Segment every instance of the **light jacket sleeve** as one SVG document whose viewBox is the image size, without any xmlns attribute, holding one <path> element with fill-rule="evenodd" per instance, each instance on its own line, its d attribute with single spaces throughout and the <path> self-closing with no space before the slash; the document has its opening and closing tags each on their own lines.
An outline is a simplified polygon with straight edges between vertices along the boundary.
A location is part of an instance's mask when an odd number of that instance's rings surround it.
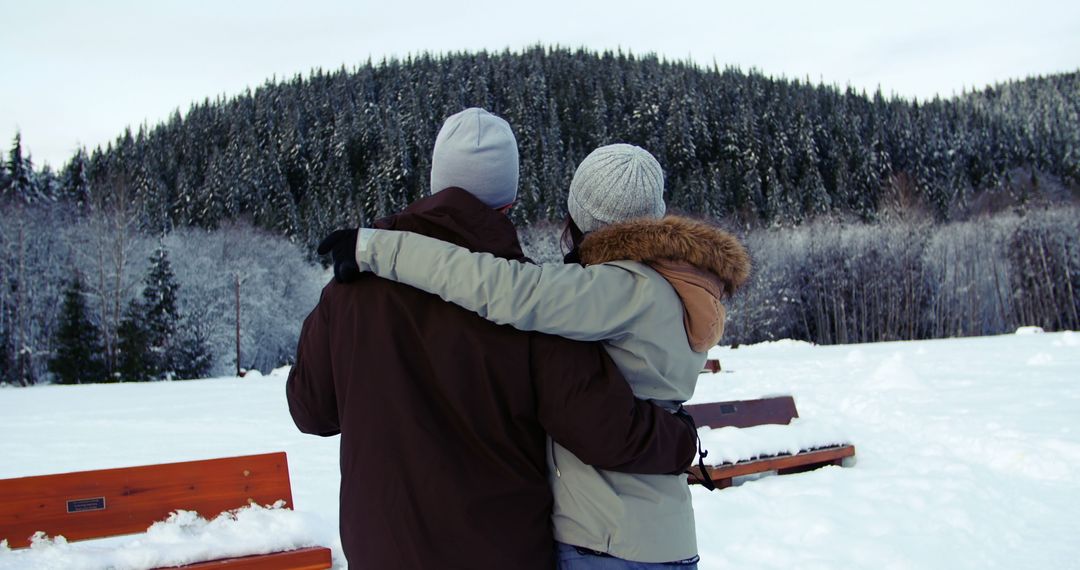
<svg viewBox="0 0 1080 570">
<path fill-rule="evenodd" d="M 486 253 L 476 253 L 452 244 L 414 233 L 386 230 L 362 229 L 357 240 L 356 258 L 361 271 L 369 271 L 379 276 L 418 288 L 471 311 L 492 322 L 510 325 L 520 330 L 536 331 L 577 340 L 616 340 L 633 328 L 643 316 L 651 287 L 645 276 L 615 264 L 602 264 L 585 267 L 575 264 L 533 264 L 508 260 Z"/>
</svg>

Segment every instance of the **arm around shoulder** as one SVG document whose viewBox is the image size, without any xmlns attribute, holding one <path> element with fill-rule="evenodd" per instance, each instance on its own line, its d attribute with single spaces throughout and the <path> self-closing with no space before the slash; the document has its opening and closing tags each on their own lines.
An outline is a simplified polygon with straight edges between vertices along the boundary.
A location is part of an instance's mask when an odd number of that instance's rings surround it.
<svg viewBox="0 0 1080 570">
<path fill-rule="evenodd" d="M 384 230 L 362 230 L 357 245 L 357 262 L 362 270 L 427 291 L 498 324 L 507 324 L 519 329 L 557 335 L 577 340 L 604 340 L 618 338 L 636 325 L 646 304 L 633 302 L 648 295 L 649 282 L 641 276 L 616 265 L 536 264 L 507 260 L 487 253 L 473 252 L 459 246 L 414 233 Z"/>
</svg>

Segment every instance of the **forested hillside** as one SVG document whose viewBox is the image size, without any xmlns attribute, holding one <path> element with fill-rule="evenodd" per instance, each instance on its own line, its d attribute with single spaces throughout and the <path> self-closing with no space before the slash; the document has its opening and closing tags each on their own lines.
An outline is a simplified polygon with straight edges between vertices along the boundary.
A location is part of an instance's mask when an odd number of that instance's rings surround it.
<svg viewBox="0 0 1080 570">
<path fill-rule="evenodd" d="M 522 154 L 520 221 L 560 218 L 566 189 L 577 162 L 596 146 L 613 142 L 633 142 L 653 152 L 665 168 L 671 206 L 685 211 L 752 224 L 798 222 L 822 213 L 839 212 L 874 221 L 887 208 L 924 208 L 940 219 L 963 217 L 972 211 L 1043 196 L 1060 197 L 1080 189 L 1080 74 L 1072 73 L 999 85 L 951 99 L 918 102 L 728 69 L 704 68 L 649 56 L 536 47 L 522 53 L 425 55 L 273 82 L 231 98 L 203 101 L 162 124 L 126 131 L 110 146 L 74 156 L 58 175 L 35 184 L 15 172 L 5 191 L 32 199 L 52 192 L 76 200 L 130 200 L 138 206 L 142 226 L 155 230 L 188 225 L 211 227 L 239 216 L 310 245 L 335 225 L 363 223 L 399 208 L 426 192 L 431 146 L 443 118 L 467 106 L 481 106 L 506 117 L 516 130 Z"/>
<path fill-rule="evenodd" d="M 481 106 L 505 117 L 515 129 L 521 152 L 520 201 L 512 213 L 538 257 L 558 258 L 552 245 L 574 167 L 592 148 L 614 142 L 637 143 L 655 154 L 664 168 L 670 209 L 716 220 L 747 240 L 755 265 L 752 282 L 731 304 L 727 343 L 790 337 L 828 343 L 991 334 L 1030 324 L 1056 330 L 1080 326 L 1080 72 L 1015 81 L 945 99 L 915 101 L 731 69 L 708 68 L 646 56 L 538 47 L 519 53 L 464 53 L 391 60 L 274 81 L 240 95 L 197 103 L 161 124 L 128 129 L 107 147 L 80 151 L 58 170 L 35 167 L 17 134 L 0 171 L 0 384 L 190 377 L 245 367 L 267 369 L 290 361 L 300 321 L 314 303 L 323 273 L 312 264 L 314 244 L 331 229 L 368 223 L 426 194 L 431 148 L 443 118 L 468 106 Z"/>
</svg>

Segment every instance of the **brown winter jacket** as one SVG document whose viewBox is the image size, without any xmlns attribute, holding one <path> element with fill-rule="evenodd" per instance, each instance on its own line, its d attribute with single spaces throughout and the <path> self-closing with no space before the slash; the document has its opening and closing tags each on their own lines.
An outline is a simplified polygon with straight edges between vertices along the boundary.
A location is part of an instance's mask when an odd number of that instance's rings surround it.
<svg viewBox="0 0 1080 570">
<path fill-rule="evenodd" d="M 545 455 L 545 432 L 583 460 L 604 469 L 653 474 L 680 472 L 690 464 L 694 450 L 694 432 L 681 419 L 634 397 L 600 344 L 578 342 L 496 325 L 432 295 L 367 274 L 353 284 L 328 283 L 319 302 L 304 323 L 295 364 L 288 379 L 287 394 L 292 418 L 303 432 L 327 436 L 340 433 L 341 496 L 340 527 L 344 551 L 352 568 L 552 568 L 554 564 L 551 522 L 552 498 Z M 414 203 L 403 213 L 377 222 L 377 227 L 417 232 L 510 259 L 524 259 L 513 226 L 506 218 L 461 190 L 449 189 Z"/>
</svg>

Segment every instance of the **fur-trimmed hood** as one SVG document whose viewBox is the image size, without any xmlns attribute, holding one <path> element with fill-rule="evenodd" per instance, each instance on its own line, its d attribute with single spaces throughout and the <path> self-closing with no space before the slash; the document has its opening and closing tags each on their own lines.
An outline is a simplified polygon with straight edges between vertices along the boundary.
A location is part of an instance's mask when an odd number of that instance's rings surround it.
<svg viewBox="0 0 1080 570">
<path fill-rule="evenodd" d="M 645 219 L 610 225 L 587 235 L 580 246 L 580 259 L 587 265 L 622 260 L 630 260 L 647 264 L 660 274 L 671 285 L 682 302 L 685 329 L 690 346 L 696 352 L 704 352 L 718 343 L 723 333 L 726 313 L 721 301 L 742 286 L 748 278 L 750 265 L 748 253 L 741 243 L 729 233 L 702 222 L 675 216 L 669 216 L 659 220 Z"/>
<path fill-rule="evenodd" d="M 750 273 L 750 258 L 744 246 L 733 236 L 727 232 L 704 222 L 678 216 L 668 216 L 658 220 L 642 219 L 609 225 L 586 235 L 580 246 L 581 261 L 587 265 L 620 260 L 628 260 L 646 263 L 660 261 L 682 261 L 717 277 L 724 286 L 723 295 L 728 297 L 745 283 Z"/>
</svg>

